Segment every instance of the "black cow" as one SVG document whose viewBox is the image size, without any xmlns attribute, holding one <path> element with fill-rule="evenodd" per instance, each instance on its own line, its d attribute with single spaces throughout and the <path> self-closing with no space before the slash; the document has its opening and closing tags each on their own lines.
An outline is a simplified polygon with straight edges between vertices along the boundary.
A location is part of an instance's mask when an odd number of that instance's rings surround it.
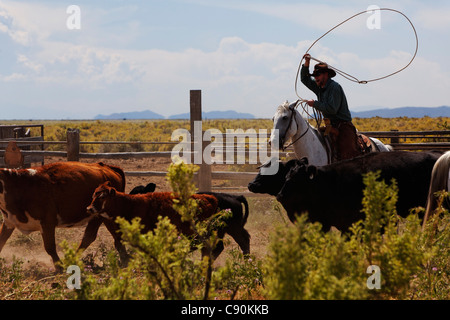
<svg viewBox="0 0 450 320">
<path fill-rule="evenodd" d="M 397 180 L 398 190 L 397 213 L 401 216 L 407 216 L 411 208 L 425 205 L 426 203 L 432 168 L 441 154 L 433 153 L 399 152 L 375 153 L 345 161 L 320 167 L 304 165 L 298 165 L 288 173 L 285 184 L 276 197 L 283 205 L 292 221 L 296 213 L 308 212 L 309 221 L 320 222 L 326 231 L 333 225 L 341 231 L 346 231 L 355 222 L 365 217 L 361 212 L 364 185 L 362 179 L 364 173 L 381 170 L 381 178 L 389 183 L 393 179 Z"/>
<path fill-rule="evenodd" d="M 307 159 L 297 160 L 292 163 L 287 162 L 280 170 L 289 170 L 287 173 L 283 172 L 278 179 L 286 179 L 276 198 L 286 210 L 290 220 L 295 222 L 295 216 L 307 211 L 310 222 L 320 222 L 324 230 L 328 230 L 332 225 L 345 232 L 353 223 L 365 217 L 361 212 L 364 185 L 362 179 L 364 173 L 381 170 L 381 178 L 389 183 L 393 177 L 397 181 L 399 189 L 397 211 L 399 215 L 406 216 L 411 208 L 425 205 L 430 181 L 431 172 L 434 164 L 441 154 L 436 152 L 406 152 L 399 151 L 386 153 L 376 153 L 319 167 L 307 165 Z M 263 188 L 260 186 L 253 186 L 260 175 L 248 185 L 250 191 Z"/>
<path fill-rule="evenodd" d="M 249 213 L 248 203 L 245 197 L 241 195 L 233 195 L 225 193 L 211 192 L 199 192 L 199 194 L 208 194 L 214 196 L 218 201 L 218 206 L 219 210 L 231 209 L 232 215 L 225 221 L 226 225 L 222 232 L 229 234 L 239 245 L 244 254 L 250 254 L 250 236 L 248 232 L 244 227 L 247 221 Z M 223 243 L 221 241 L 216 247 L 223 247 Z M 242 203 L 246 209 L 243 212 Z M 220 233 L 219 236 L 224 237 Z"/>
<path fill-rule="evenodd" d="M 279 162 L 278 169 L 277 173 L 273 175 L 266 175 L 259 173 L 255 178 L 255 179 L 248 184 L 248 188 L 250 192 L 256 193 L 260 193 L 267 194 L 275 196 L 279 193 L 283 186 L 286 181 L 286 177 L 290 170 L 299 165 L 308 164 L 307 158 L 300 159 L 302 160 L 293 159 L 286 162 Z M 265 167 L 269 167 L 271 162 L 268 162 L 262 166 Z"/>
<path fill-rule="evenodd" d="M 156 188 L 156 185 L 153 183 L 149 183 L 145 186 L 140 185 L 135 187 L 131 190 L 129 194 L 133 195 L 134 194 L 143 194 L 151 192 L 154 192 Z"/>
<path fill-rule="evenodd" d="M 234 195 L 225 193 L 211 192 L 198 192 L 198 194 L 206 194 L 214 196 L 218 201 L 218 210 L 222 210 L 231 209 L 232 215 L 225 220 L 226 225 L 224 228 L 220 229 L 218 233 L 219 239 L 222 239 L 225 233 L 229 234 L 238 244 L 244 254 L 250 254 L 250 236 L 248 232 L 244 227 L 247 221 L 249 213 L 248 203 L 245 197 L 241 195 Z M 133 189 L 135 194 L 153 192 L 149 191 L 146 192 L 144 186 L 138 186 Z M 222 252 L 224 246 L 221 240 L 217 245 L 216 249 Z M 157 186 L 151 183 L 150 183 L 146 186 L 152 185 Z M 244 205 L 244 211 L 242 206 L 242 205 Z"/>
</svg>

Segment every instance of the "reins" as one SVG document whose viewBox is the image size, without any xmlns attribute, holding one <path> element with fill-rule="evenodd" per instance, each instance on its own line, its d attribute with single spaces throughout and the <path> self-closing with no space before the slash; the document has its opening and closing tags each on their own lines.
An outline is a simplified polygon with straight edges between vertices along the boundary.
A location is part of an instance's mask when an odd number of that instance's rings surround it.
<svg viewBox="0 0 450 320">
<path fill-rule="evenodd" d="M 301 100 L 297 100 L 292 108 L 291 107 L 291 106 L 288 107 L 291 112 L 291 116 L 290 119 L 289 124 L 285 132 L 285 136 L 289 130 L 291 126 L 293 120 L 295 116 L 295 109 L 300 101 Z M 301 134 L 301 135 L 286 146 L 282 146 L 284 152 L 284 150 L 285 150 L 299 140 L 304 136 L 305 136 L 309 129 L 310 126 L 307 122 L 307 127 L 304 133 Z M 295 120 L 298 128 L 298 124 L 296 120 Z"/>
</svg>

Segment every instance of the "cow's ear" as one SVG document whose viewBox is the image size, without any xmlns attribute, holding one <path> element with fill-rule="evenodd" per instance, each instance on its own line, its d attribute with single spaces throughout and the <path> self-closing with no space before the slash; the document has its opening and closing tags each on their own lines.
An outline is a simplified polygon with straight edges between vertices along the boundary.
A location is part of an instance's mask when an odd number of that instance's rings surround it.
<svg viewBox="0 0 450 320">
<path fill-rule="evenodd" d="M 314 179 L 317 173 L 317 167 L 315 166 L 308 166 L 307 171 L 308 176 L 310 180 Z"/>
</svg>

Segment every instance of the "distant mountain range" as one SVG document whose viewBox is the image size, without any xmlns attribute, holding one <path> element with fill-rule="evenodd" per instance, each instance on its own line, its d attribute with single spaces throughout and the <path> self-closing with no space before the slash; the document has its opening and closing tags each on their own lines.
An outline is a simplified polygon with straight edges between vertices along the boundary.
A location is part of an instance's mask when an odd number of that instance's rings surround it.
<svg viewBox="0 0 450 320">
<path fill-rule="evenodd" d="M 159 114 L 153 112 L 149 110 L 144 111 L 136 112 L 131 112 L 115 113 L 108 115 L 98 115 L 93 119 L 102 119 L 106 120 L 117 119 L 165 119 L 165 117 Z M 254 115 L 247 113 L 242 113 L 231 110 L 226 111 L 218 111 L 202 112 L 202 119 L 253 119 L 256 117 Z M 190 115 L 191 114 L 187 113 L 173 115 L 168 117 L 168 119 L 190 119 Z"/>
<path fill-rule="evenodd" d="M 375 109 L 366 111 L 352 111 L 352 117 L 367 118 L 375 117 L 390 118 L 403 117 L 420 118 L 425 116 L 432 117 L 450 117 L 450 106 L 442 106 L 438 107 L 410 107 L 388 108 Z M 144 111 L 127 112 L 119 113 L 115 113 L 108 115 L 97 115 L 94 119 L 101 119 L 105 120 L 118 119 L 167 119 L 165 117 L 149 110 Z M 255 119 L 256 117 L 249 113 L 242 113 L 231 110 L 226 111 L 218 111 L 202 112 L 202 119 Z M 168 119 L 189 119 L 190 117 L 189 113 L 183 113 L 169 116 Z"/>
<path fill-rule="evenodd" d="M 111 120 L 116 119 L 165 119 L 165 117 L 149 110 L 144 110 L 146 111 L 125 112 L 121 113 L 115 113 L 108 115 L 104 115 L 100 114 L 94 117 L 95 120 L 100 119 L 106 120 L 107 119 Z"/>
<path fill-rule="evenodd" d="M 202 112 L 202 119 L 254 119 L 255 117 L 254 115 L 247 113 L 242 113 L 231 110 L 227 110 L 229 111 L 218 111 Z M 169 116 L 169 119 L 190 119 L 190 114 L 188 113 L 183 113 L 185 114 L 180 114 Z"/>
<path fill-rule="evenodd" d="M 356 112 L 352 111 L 352 117 L 367 118 L 375 117 L 390 118 L 401 117 L 420 118 L 425 116 L 432 117 L 450 117 L 450 106 L 442 106 L 440 107 L 403 107 L 388 109 L 390 108 L 377 109 L 365 111 Z"/>
</svg>

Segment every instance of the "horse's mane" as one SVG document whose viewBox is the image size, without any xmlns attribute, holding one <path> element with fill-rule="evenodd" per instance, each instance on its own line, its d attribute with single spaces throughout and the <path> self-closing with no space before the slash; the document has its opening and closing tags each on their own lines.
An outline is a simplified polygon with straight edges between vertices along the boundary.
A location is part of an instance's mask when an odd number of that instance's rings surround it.
<svg viewBox="0 0 450 320">
<path fill-rule="evenodd" d="M 286 100 L 283 104 L 279 105 L 277 109 L 277 113 L 279 112 L 286 111 L 284 110 L 288 111 L 289 109 L 289 102 Z"/>
<path fill-rule="evenodd" d="M 276 113 L 279 113 L 285 111 L 291 111 L 289 108 L 290 105 L 288 101 L 286 100 L 285 102 L 277 107 Z M 308 119 L 306 119 L 299 113 L 301 117 L 310 127 L 314 132 L 315 135 L 319 137 L 319 138 L 323 143 L 323 136 L 320 134 L 318 129 L 311 125 L 309 123 Z M 293 111 L 299 111 L 295 109 L 294 109 Z"/>
</svg>

